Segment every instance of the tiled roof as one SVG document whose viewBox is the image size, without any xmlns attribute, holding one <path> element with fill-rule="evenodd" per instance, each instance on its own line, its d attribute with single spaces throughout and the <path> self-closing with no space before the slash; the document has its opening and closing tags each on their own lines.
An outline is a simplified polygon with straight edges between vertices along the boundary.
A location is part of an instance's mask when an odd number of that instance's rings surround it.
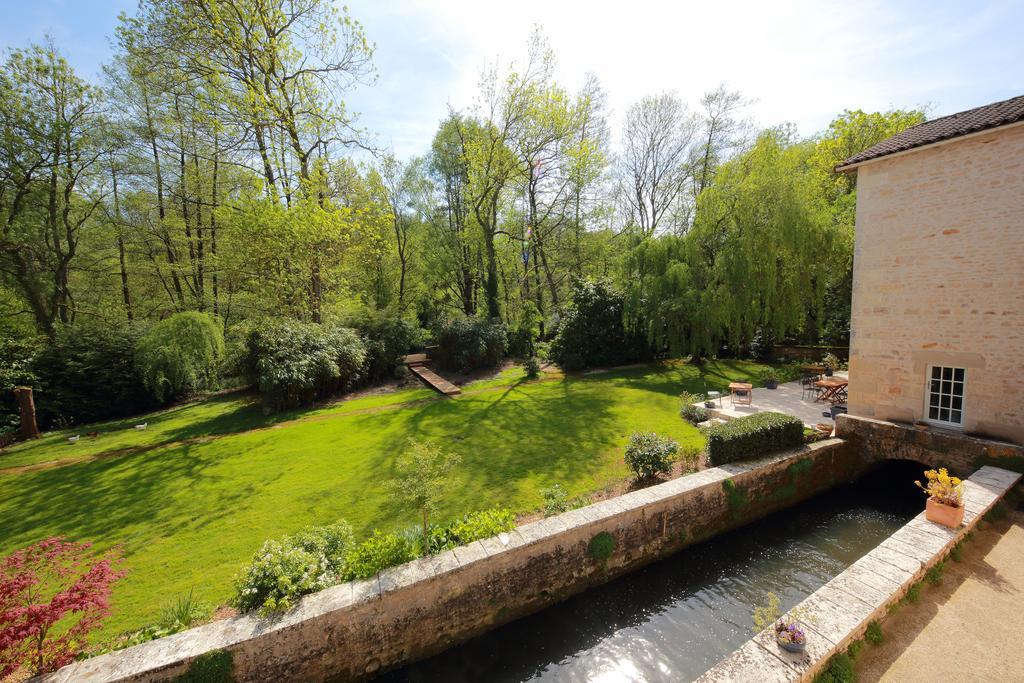
<svg viewBox="0 0 1024 683">
<path fill-rule="evenodd" d="M 988 129 L 994 128 L 1024 120 L 1024 94 L 1010 99 L 990 104 L 925 122 L 909 128 L 845 160 L 836 167 L 836 171 L 841 171 L 852 165 L 918 147 Z"/>
</svg>

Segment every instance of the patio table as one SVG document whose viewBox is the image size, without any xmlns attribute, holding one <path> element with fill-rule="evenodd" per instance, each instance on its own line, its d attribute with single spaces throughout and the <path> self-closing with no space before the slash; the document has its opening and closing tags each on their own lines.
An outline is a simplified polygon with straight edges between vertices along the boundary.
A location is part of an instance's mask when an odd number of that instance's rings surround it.
<svg viewBox="0 0 1024 683">
<path fill-rule="evenodd" d="M 834 377 L 828 377 L 817 381 L 813 384 L 823 390 L 816 399 L 818 401 L 833 403 L 838 403 L 845 400 L 846 389 L 848 385 L 848 380 Z"/>
<path fill-rule="evenodd" d="M 731 382 L 728 387 L 730 391 L 732 405 L 752 405 L 752 395 L 753 385 L 750 383 L 736 382 Z"/>
</svg>

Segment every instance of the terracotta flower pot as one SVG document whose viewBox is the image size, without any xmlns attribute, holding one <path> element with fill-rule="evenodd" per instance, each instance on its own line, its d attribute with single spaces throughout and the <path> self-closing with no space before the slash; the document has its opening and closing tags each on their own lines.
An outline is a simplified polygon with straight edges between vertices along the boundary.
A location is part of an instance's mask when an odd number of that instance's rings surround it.
<svg viewBox="0 0 1024 683">
<path fill-rule="evenodd" d="M 926 505 L 926 519 L 932 522 L 951 528 L 955 529 L 960 527 L 963 521 L 964 509 L 963 505 L 956 507 L 950 506 L 939 502 L 932 497 L 928 497 Z"/>
</svg>

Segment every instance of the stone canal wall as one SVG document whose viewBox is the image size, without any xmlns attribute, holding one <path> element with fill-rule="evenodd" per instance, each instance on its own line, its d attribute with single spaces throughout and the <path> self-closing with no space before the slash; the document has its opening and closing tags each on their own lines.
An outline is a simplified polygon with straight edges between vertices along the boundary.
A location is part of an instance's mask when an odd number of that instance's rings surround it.
<svg viewBox="0 0 1024 683">
<path fill-rule="evenodd" d="M 892 459 L 903 459 L 916 461 L 934 468 L 945 467 L 962 478 L 982 467 L 988 465 L 1024 473 L 1024 446 L 921 425 L 902 424 L 858 416 L 839 415 L 836 421 L 836 435 L 850 442 L 858 453 L 871 460 Z"/>
<path fill-rule="evenodd" d="M 761 632 L 698 679 L 698 683 L 718 683 L 809 682 L 827 665 L 830 657 L 845 651 L 852 642 L 862 637 L 871 621 L 884 621 L 890 610 L 929 569 L 945 559 L 955 545 L 965 538 L 982 518 L 1020 479 L 1021 474 L 985 465 L 965 481 L 963 525 L 954 530 L 928 521 L 922 512 L 878 546 L 803 601 L 788 614 L 800 621 L 807 634 L 806 652 L 793 654 L 784 650 L 775 642 L 773 626 Z M 956 642 L 950 642 L 951 652 L 955 653 Z"/>
<path fill-rule="evenodd" d="M 275 620 L 242 615 L 72 665 L 46 678 L 50 681 L 163 681 L 185 673 L 196 656 L 221 649 L 231 652 L 236 681 L 355 680 L 429 656 L 507 622 L 529 614 L 720 533 L 745 524 L 860 475 L 869 462 L 841 439 L 832 439 L 764 458 L 713 468 L 520 527 L 511 532 L 390 569 L 369 580 L 346 583 L 304 598 L 296 608 Z"/>
</svg>

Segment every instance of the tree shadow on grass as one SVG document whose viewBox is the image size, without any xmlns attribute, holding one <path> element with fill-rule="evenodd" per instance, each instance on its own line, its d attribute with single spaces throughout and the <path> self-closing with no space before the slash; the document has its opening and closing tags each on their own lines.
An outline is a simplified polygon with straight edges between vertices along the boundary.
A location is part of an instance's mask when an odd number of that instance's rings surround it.
<svg viewBox="0 0 1024 683">
<path fill-rule="evenodd" d="M 90 540 L 103 547 L 139 538 L 139 533 L 129 531 L 143 524 L 151 529 L 144 534 L 147 538 L 173 535 L 187 525 L 200 521 L 206 523 L 231 515 L 239 501 L 258 492 L 229 485 L 229 477 L 211 470 L 217 462 L 213 457 L 193 454 L 194 446 L 184 445 L 161 453 L 132 457 L 97 460 L 69 467 L 55 468 L 0 479 L 0 490 L 4 491 L 0 529 L 0 546 L 11 549 L 25 545 L 46 535 L 59 534 L 78 540 Z M 175 495 L 199 482 L 218 489 L 218 504 L 187 515 L 180 508 L 188 502 Z"/>
</svg>

